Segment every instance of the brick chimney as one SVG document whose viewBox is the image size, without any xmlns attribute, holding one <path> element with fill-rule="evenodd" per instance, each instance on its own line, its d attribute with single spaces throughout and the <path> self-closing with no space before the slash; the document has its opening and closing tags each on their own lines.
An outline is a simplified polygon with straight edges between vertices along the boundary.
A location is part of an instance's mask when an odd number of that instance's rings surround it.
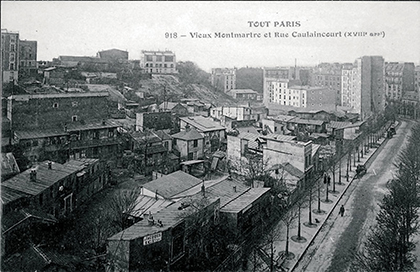
<svg viewBox="0 0 420 272">
<path fill-rule="evenodd" d="M 236 186 L 233 186 L 233 190 L 236 194 L 237 191 Z"/>
<path fill-rule="evenodd" d="M 30 181 L 32 182 L 36 182 L 36 177 L 37 173 L 36 169 L 31 169 L 30 176 Z"/>
<path fill-rule="evenodd" d="M 48 169 L 52 169 L 52 163 L 50 160 L 48 163 Z"/>
</svg>

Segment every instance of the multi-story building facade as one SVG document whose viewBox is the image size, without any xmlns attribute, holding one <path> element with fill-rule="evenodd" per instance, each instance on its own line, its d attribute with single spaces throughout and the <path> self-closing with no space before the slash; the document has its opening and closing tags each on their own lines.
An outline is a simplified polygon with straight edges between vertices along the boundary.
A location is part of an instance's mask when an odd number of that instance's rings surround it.
<svg viewBox="0 0 420 272">
<path fill-rule="evenodd" d="M 357 59 L 351 67 L 344 67 L 342 71 L 342 105 L 350 107 L 357 113 L 360 115 L 361 120 L 364 120 L 375 113 L 383 112 L 385 107 L 385 64 L 382 56 L 364 56 Z"/>
<path fill-rule="evenodd" d="M 78 123 L 82 124 L 90 120 L 100 120 L 109 118 L 110 114 L 108 107 L 109 104 L 107 99 L 109 95 L 107 91 L 103 92 L 85 93 L 57 93 L 45 94 L 23 95 L 13 95 L 8 98 L 7 117 L 11 122 L 11 130 L 22 129 L 52 129 L 57 128 L 64 129 L 66 124 L 74 123 Z"/>
<path fill-rule="evenodd" d="M 322 63 L 315 67 L 312 74 L 311 83 L 312 86 L 317 86 L 330 88 L 334 90 L 336 94 L 336 104 L 341 106 L 341 80 L 342 76 L 341 75 L 342 65 L 338 63 Z"/>
<path fill-rule="evenodd" d="M 1 29 L 1 36 L 2 34 L 1 40 L 2 62 L 2 83 L 16 82 L 18 81 L 19 61 L 19 33 L 14 31 L 9 31 L 6 29 Z"/>
<path fill-rule="evenodd" d="M 11 123 L 12 144 L 20 146 L 23 150 L 24 154 L 30 161 L 35 162 L 46 159 L 62 161 L 68 158 L 90 157 L 101 158 L 117 156 L 118 148 L 117 129 L 119 125 L 109 120 L 110 114 L 108 100 L 108 92 L 97 92 L 95 93 L 68 93 L 24 95 L 13 95 L 8 98 L 7 116 Z"/>
<path fill-rule="evenodd" d="M 143 50 L 141 54 L 141 58 L 140 62 L 141 68 L 145 69 L 145 72 L 152 74 L 172 74 L 177 73 L 176 66 L 176 54 L 171 51 L 147 51 Z"/>
<path fill-rule="evenodd" d="M 267 93 L 268 95 L 267 104 L 273 104 L 301 108 L 324 109 L 334 109 L 336 104 L 336 92 L 334 89 L 326 87 L 311 87 L 309 86 L 293 85 L 297 82 L 285 79 L 276 79 L 278 80 L 267 81 Z"/>
<path fill-rule="evenodd" d="M 406 92 L 411 92 L 415 90 L 415 71 L 414 63 L 403 63 L 391 62 L 385 64 L 385 82 L 386 100 L 401 100 Z"/>
<path fill-rule="evenodd" d="M 19 60 L 20 64 L 19 69 L 19 74 L 22 76 L 33 76 L 37 74 L 38 63 L 37 62 L 37 41 L 20 40 L 19 43 Z"/>
<path fill-rule="evenodd" d="M 415 90 L 418 92 L 420 92 L 420 66 L 416 66 L 415 69 Z"/>
<path fill-rule="evenodd" d="M 236 68 L 231 69 L 227 68 L 214 68 L 212 69 L 211 78 L 211 85 L 222 91 L 227 92 L 233 89 L 236 89 Z"/>
</svg>

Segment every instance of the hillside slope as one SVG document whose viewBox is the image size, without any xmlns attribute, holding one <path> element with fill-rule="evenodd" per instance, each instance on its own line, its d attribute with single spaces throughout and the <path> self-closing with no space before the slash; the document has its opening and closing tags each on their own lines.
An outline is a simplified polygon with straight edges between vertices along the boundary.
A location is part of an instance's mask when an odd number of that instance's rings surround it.
<svg viewBox="0 0 420 272">
<path fill-rule="evenodd" d="M 233 98 L 225 93 L 214 88 L 208 84 L 184 82 L 180 81 L 179 77 L 175 75 L 153 75 L 151 79 L 141 80 L 139 90 L 157 98 L 158 102 L 163 102 L 164 100 L 171 101 L 179 101 L 184 98 L 194 98 L 206 103 L 212 103 L 216 105 L 224 105 L 228 104 L 230 105 L 237 104 L 237 101 Z"/>
</svg>

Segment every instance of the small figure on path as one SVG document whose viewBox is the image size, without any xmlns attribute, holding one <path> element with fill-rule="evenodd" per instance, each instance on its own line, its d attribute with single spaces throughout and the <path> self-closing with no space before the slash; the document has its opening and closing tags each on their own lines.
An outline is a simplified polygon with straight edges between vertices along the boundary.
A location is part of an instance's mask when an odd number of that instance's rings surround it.
<svg viewBox="0 0 420 272">
<path fill-rule="evenodd" d="M 341 216 L 342 217 L 343 217 L 345 210 L 345 209 L 343 205 L 341 205 L 339 213 Z"/>
</svg>

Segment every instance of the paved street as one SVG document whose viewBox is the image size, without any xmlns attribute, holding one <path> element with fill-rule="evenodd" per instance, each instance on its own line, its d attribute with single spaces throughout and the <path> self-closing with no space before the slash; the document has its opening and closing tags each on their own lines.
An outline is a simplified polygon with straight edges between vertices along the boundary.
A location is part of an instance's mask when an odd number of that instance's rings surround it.
<svg viewBox="0 0 420 272">
<path fill-rule="evenodd" d="M 392 178 L 395 168 L 393 164 L 400 150 L 406 143 L 409 132 L 413 123 L 402 122 L 395 136 L 387 142 L 382 151 L 378 152 L 377 156 L 370 166 L 366 175 L 361 180 L 355 179 L 341 199 L 329 218 L 318 236 L 310 247 L 295 271 L 345 271 L 349 270 L 352 259 L 352 252 L 356 251 L 367 236 L 369 228 L 375 223 L 375 218 L 376 214 L 379 210 L 378 204 L 386 191 L 386 182 Z M 338 216 L 338 207 L 343 204 L 347 208 L 344 217 Z"/>
<path fill-rule="evenodd" d="M 309 222 L 308 204 L 302 208 L 301 225 L 301 236 L 306 239 L 297 243 L 295 239 L 289 239 L 289 251 L 294 254 L 294 258 L 283 260 L 279 258 L 280 254 L 285 251 L 286 239 L 286 227 L 281 220 L 276 227 L 282 235 L 274 242 L 276 259 L 280 262 L 276 265 L 281 272 L 280 267 L 286 271 L 346 271 L 351 260 L 352 252 L 357 249 L 365 237 L 369 228 L 375 221 L 375 215 L 379 208 L 377 204 L 382 198 L 385 191 L 385 184 L 390 179 L 395 171 L 393 163 L 398 153 L 405 144 L 412 124 L 402 121 L 395 136 L 388 140 L 381 138 L 378 143 L 383 144 L 378 148 L 373 148 L 356 164 L 367 164 L 368 172 L 360 179 L 353 179 L 355 172 L 355 166 L 349 174 L 351 182 L 346 182 L 345 172 L 346 166 L 346 160 L 342 159 L 342 185 L 336 184 L 336 192 L 331 192 L 331 185 L 329 197 L 330 202 L 326 202 L 326 189 L 324 185 L 321 194 L 321 209 L 324 213 L 312 213 L 312 221 L 318 220 L 316 226 L 308 227 L 304 224 Z M 296 238 L 297 232 L 297 219 L 290 229 L 290 238 Z M 343 218 L 339 214 L 339 209 L 342 204 L 346 208 Z M 312 202 L 312 212 L 317 209 L 317 200 L 315 197 Z M 338 183 L 338 166 L 336 172 L 336 180 Z"/>
</svg>

